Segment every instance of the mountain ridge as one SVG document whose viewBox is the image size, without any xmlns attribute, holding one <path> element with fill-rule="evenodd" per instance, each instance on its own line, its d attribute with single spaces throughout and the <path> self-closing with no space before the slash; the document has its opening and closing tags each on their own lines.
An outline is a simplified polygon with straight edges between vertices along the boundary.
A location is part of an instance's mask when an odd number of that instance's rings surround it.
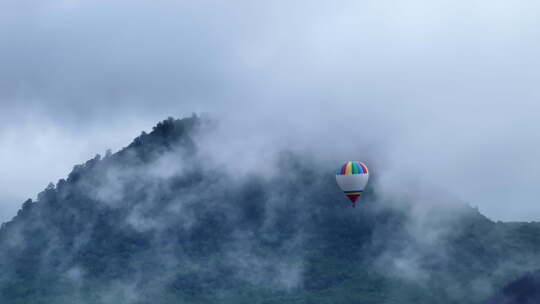
<svg viewBox="0 0 540 304">
<path fill-rule="evenodd" d="M 540 223 L 494 223 L 475 209 L 460 203 L 449 205 L 424 204 L 410 200 L 390 198 L 379 191 L 375 181 L 356 210 L 350 208 L 335 185 L 330 169 L 311 158 L 288 152 L 280 152 L 275 163 L 266 163 L 282 174 L 275 176 L 261 176 L 251 173 L 241 176 L 219 169 L 219 163 L 200 156 L 199 134 L 212 131 L 207 122 L 194 115 L 180 120 L 170 118 L 161 122 L 149 133 L 143 133 L 118 152 L 96 157 L 74 168 L 67 178 L 50 185 L 39 194 L 36 202 L 27 200 L 14 218 L 0 228 L 0 300 L 4 303 L 85 303 L 226 303 L 349 303 L 355 301 L 374 303 L 481 303 L 499 288 L 528 271 L 540 268 L 540 258 L 535 255 L 540 248 Z"/>
</svg>

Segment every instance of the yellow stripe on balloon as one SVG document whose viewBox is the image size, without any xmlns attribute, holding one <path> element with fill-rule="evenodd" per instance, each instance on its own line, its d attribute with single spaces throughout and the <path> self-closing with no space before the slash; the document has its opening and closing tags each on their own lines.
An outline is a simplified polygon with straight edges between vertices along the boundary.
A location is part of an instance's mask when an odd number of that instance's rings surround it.
<svg viewBox="0 0 540 304">
<path fill-rule="evenodd" d="M 352 174 L 352 162 L 349 161 L 347 164 L 346 170 L 345 174 L 348 175 Z"/>
</svg>

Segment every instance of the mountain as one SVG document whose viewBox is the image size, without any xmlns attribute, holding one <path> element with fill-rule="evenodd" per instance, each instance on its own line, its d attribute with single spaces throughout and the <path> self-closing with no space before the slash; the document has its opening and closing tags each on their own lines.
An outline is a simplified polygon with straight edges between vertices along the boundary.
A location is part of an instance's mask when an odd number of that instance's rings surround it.
<svg viewBox="0 0 540 304">
<path fill-rule="evenodd" d="M 540 303 L 540 270 L 529 273 L 505 286 L 499 293 L 491 299 L 485 302 L 485 304 L 535 304 Z"/>
<path fill-rule="evenodd" d="M 0 228 L 0 303 L 12 304 L 33 303 L 378 303 L 482 303 L 501 287 L 531 270 L 540 268 L 540 223 L 495 223 L 470 206 L 435 193 L 389 195 L 375 173 L 358 207 L 352 209 L 335 185 L 333 164 L 322 163 L 315 158 L 286 151 L 278 152 L 270 157 L 262 155 L 254 165 L 236 157 L 222 158 L 230 148 L 225 140 L 214 135 L 216 124 L 196 116 L 180 119 L 170 118 L 157 124 L 150 133 L 143 133 L 125 148 L 116 153 L 96 157 L 74 168 L 67 178 L 50 185 L 37 196 L 37 201 L 27 200 L 13 219 Z"/>
</svg>

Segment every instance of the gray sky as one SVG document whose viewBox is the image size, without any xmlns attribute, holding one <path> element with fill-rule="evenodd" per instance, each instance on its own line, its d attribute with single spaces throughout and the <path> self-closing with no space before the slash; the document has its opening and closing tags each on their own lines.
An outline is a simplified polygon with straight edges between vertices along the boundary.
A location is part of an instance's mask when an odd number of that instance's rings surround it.
<svg viewBox="0 0 540 304">
<path fill-rule="evenodd" d="M 399 188 L 402 180 L 416 180 L 443 188 L 495 220 L 540 220 L 536 188 L 540 181 L 540 101 L 540 22 L 538 1 L 372 1 L 189 1 L 53 0 L 49 1 L 3 0 L 0 4 L 0 221 L 10 220 L 24 199 L 34 196 L 50 182 L 66 176 L 73 166 L 109 149 L 118 150 L 143 130 L 149 130 L 157 121 L 170 116 L 180 117 L 203 112 L 222 119 L 223 134 L 237 149 L 219 152 L 233 160 L 236 150 L 266 151 L 289 147 L 327 160 L 366 159 L 380 168 L 379 176 Z"/>
</svg>

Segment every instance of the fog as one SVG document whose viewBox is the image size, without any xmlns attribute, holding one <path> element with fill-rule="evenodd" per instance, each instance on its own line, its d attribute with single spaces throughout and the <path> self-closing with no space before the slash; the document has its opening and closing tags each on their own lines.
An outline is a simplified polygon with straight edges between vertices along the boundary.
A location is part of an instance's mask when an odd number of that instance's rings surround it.
<svg viewBox="0 0 540 304">
<path fill-rule="evenodd" d="M 68 174 L 74 164 L 80 163 L 109 148 L 116 151 L 161 119 L 203 113 L 219 120 L 221 137 L 231 148 L 223 152 L 223 162 L 241 158 L 248 164 L 257 155 L 291 148 L 335 164 L 348 159 L 367 160 L 381 170 L 378 174 L 397 187 L 406 187 L 411 179 L 436 186 L 480 209 L 484 214 L 495 220 L 536 220 L 540 218 L 535 186 L 540 180 L 538 116 L 540 110 L 538 82 L 540 78 L 540 22 L 536 16 L 540 5 L 534 1 L 509 2 L 503 1 L 411 1 L 404 3 L 393 1 L 275 1 L 268 3 L 209 1 L 49 1 L 39 3 L 6 0 L 0 3 L 0 222 L 10 219 L 24 200 Z"/>
</svg>

